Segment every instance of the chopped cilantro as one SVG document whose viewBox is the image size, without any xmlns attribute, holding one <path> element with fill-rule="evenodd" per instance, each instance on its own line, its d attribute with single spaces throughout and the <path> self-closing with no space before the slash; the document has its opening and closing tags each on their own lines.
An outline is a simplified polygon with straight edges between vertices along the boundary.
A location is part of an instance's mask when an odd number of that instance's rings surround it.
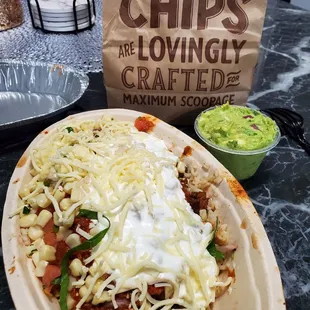
<svg viewBox="0 0 310 310">
<path fill-rule="evenodd" d="M 29 205 L 25 206 L 24 206 L 23 210 L 23 214 L 27 215 L 28 214 L 29 214 L 31 210 L 31 206 Z"/>
<path fill-rule="evenodd" d="M 238 146 L 238 141 L 236 140 L 231 140 L 227 142 L 227 147 L 228 147 L 232 149 L 236 149 Z"/>
<path fill-rule="evenodd" d="M 80 211 L 78 215 L 76 216 L 79 217 L 85 217 L 91 219 L 97 220 L 98 218 L 98 214 L 97 212 L 85 209 L 80 209 Z"/>
<path fill-rule="evenodd" d="M 49 187 L 51 185 L 52 181 L 53 180 L 51 180 L 47 178 L 46 178 L 43 183 L 45 187 L 46 186 Z"/>
<path fill-rule="evenodd" d="M 209 244 L 208 248 L 207 248 L 211 256 L 212 256 L 217 260 L 221 260 L 225 258 L 224 254 L 216 249 L 215 242 L 213 241 Z"/>
<path fill-rule="evenodd" d="M 215 228 L 214 230 L 212 239 L 210 243 L 207 248 L 207 249 L 211 256 L 212 256 L 217 260 L 221 260 L 225 257 L 223 253 L 217 250 L 215 243 L 215 237 L 218 227 L 218 219 L 217 217 L 216 222 Z"/>
<path fill-rule="evenodd" d="M 74 132 L 74 129 L 72 127 L 68 127 L 65 129 L 69 132 L 67 133 Z"/>
<path fill-rule="evenodd" d="M 59 278 L 55 278 L 52 282 L 53 285 L 60 285 L 61 281 L 61 277 L 57 277 Z"/>
<path fill-rule="evenodd" d="M 34 249 L 30 252 L 29 256 L 32 256 L 35 252 L 39 251 L 37 249 Z"/>
<path fill-rule="evenodd" d="M 217 130 L 215 131 L 220 134 L 221 137 L 227 137 L 227 131 L 222 128 L 220 128 Z"/>
<path fill-rule="evenodd" d="M 257 133 L 250 129 L 246 129 L 245 132 L 245 134 L 249 136 L 253 136 L 257 135 Z"/>
</svg>

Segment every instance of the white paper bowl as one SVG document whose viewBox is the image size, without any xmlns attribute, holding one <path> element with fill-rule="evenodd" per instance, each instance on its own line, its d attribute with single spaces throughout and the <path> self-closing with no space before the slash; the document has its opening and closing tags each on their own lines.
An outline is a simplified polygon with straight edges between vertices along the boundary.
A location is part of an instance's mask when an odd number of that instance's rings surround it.
<svg viewBox="0 0 310 310">
<path fill-rule="evenodd" d="M 185 157 L 189 164 L 193 161 L 210 167 L 208 171 L 216 171 L 223 180 L 220 184 L 211 186 L 208 190 L 213 192 L 215 199 L 221 203 L 220 216 L 224 223 L 228 224 L 229 233 L 233 242 L 237 242 L 238 248 L 234 256 L 236 266 L 235 270 L 236 280 L 232 285 L 232 293 L 223 295 L 215 303 L 214 310 L 285 310 L 285 303 L 279 270 L 269 241 L 263 226 L 255 209 L 241 186 L 236 180 L 205 148 L 189 137 L 175 128 L 157 119 L 154 133 L 165 141 L 167 145 L 176 155 L 180 156 L 186 146 L 190 146 L 193 151 L 191 156 Z M 5 269 L 12 296 L 17 310 L 29 309 L 34 310 L 55 310 L 60 308 L 56 299 L 50 300 L 43 292 L 40 281 L 35 277 L 32 261 L 26 257 L 22 240 L 20 236 L 19 220 L 17 216 L 10 220 L 9 216 L 17 207 L 18 199 L 18 192 L 22 184 L 28 182 L 31 178 L 29 173 L 30 167 L 29 152 L 35 146 L 40 145 L 40 141 L 54 130 L 60 123 L 64 123 L 69 119 L 65 119 L 51 126 L 38 135 L 25 152 L 19 161 L 12 176 L 7 193 L 2 224 L 2 240 Z M 106 115 L 113 117 L 118 120 L 133 121 L 143 113 L 130 110 L 116 109 L 110 109 L 87 112 L 68 117 L 79 119 L 96 119 Z"/>
</svg>

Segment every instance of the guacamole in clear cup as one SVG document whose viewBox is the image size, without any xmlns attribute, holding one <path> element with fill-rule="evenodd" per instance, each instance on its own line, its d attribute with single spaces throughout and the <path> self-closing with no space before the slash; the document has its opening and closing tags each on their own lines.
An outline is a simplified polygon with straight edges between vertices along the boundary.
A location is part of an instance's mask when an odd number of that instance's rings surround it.
<svg viewBox="0 0 310 310">
<path fill-rule="evenodd" d="M 268 151 L 275 147 L 278 143 L 281 135 L 278 127 L 272 119 L 258 111 L 250 108 L 226 104 L 221 106 L 208 109 L 204 111 L 196 118 L 195 125 L 195 131 L 206 147 L 238 180 L 243 180 L 249 178 L 254 175 L 262 162 Z"/>
</svg>

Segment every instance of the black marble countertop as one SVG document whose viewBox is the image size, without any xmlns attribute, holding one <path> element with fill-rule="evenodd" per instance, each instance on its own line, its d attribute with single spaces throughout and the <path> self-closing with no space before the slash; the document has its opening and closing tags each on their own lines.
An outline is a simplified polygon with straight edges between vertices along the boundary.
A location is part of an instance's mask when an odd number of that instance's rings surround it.
<svg viewBox="0 0 310 310">
<path fill-rule="evenodd" d="M 310 161 L 305 152 L 289 139 L 282 137 L 278 146 L 270 152 L 254 177 L 242 183 L 259 213 L 273 247 L 281 272 L 288 310 L 310 310 Z M 310 12 L 301 10 L 284 3 L 278 4 L 274 1 L 269 1 L 261 47 L 260 61 L 253 90 L 248 102 L 260 108 L 275 107 L 284 107 L 293 109 L 303 115 L 305 119 L 305 129 L 310 140 Z M 19 158 L 26 147 L 27 143 L 0 154 L 0 210 L 1 214 L 10 177 Z M 103 88 L 102 74 L 90 74 L 90 87 L 78 105 L 83 110 L 105 108 L 105 96 Z M 0 265 L 0 310 L 6 310 L 15 309 L 7 285 L 2 259 Z"/>
</svg>

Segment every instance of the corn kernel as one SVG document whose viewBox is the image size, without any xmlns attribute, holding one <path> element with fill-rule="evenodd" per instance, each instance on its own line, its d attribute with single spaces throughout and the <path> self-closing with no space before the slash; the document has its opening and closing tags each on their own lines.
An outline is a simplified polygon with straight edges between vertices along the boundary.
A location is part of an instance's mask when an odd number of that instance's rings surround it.
<svg viewBox="0 0 310 310">
<path fill-rule="evenodd" d="M 101 298 L 96 298 L 98 297 L 94 296 L 92 302 L 93 305 L 97 305 L 103 303 L 107 301 L 111 301 L 111 295 L 110 297 L 107 291 L 104 291 L 100 297 Z"/>
<path fill-rule="evenodd" d="M 19 190 L 19 195 L 22 199 L 23 198 L 29 195 L 30 193 L 30 191 L 28 187 L 24 186 Z"/>
<path fill-rule="evenodd" d="M 58 203 L 63 199 L 64 199 L 66 193 L 65 192 L 65 191 L 57 189 L 55 192 L 54 197 L 56 199 Z"/>
<path fill-rule="evenodd" d="M 35 225 L 36 219 L 37 219 L 37 215 L 35 214 L 30 214 L 26 215 L 24 217 L 20 218 L 20 227 L 27 228 L 28 228 Z"/>
<path fill-rule="evenodd" d="M 74 222 L 74 214 L 71 214 L 68 219 L 64 219 L 63 224 L 63 226 L 68 227 L 68 228 L 72 226 Z"/>
<path fill-rule="evenodd" d="M 71 206 L 73 203 L 71 199 L 69 198 L 65 198 L 61 200 L 60 204 L 60 208 L 64 211 L 68 210 Z"/>
<path fill-rule="evenodd" d="M 25 247 L 26 254 L 27 256 L 31 256 L 34 250 L 35 252 L 36 248 L 34 244 L 30 244 L 30 245 Z"/>
<path fill-rule="evenodd" d="M 37 175 L 38 173 L 35 169 L 31 169 L 30 172 L 30 173 L 33 177 Z"/>
<path fill-rule="evenodd" d="M 65 193 L 70 194 L 71 194 L 72 189 L 74 184 L 73 182 L 69 182 L 64 185 L 64 189 Z"/>
<path fill-rule="evenodd" d="M 27 202 L 32 208 L 37 208 L 38 206 L 37 202 L 36 197 L 32 197 L 28 199 Z"/>
<path fill-rule="evenodd" d="M 48 264 L 48 262 L 47 261 L 43 261 L 41 260 L 38 264 L 38 265 L 35 270 L 35 276 L 38 277 L 43 277 L 45 273 L 45 270 Z"/>
<path fill-rule="evenodd" d="M 186 167 L 184 163 L 182 162 L 178 162 L 177 167 L 179 173 L 184 174 L 186 170 Z"/>
<path fill-rule="evenodd" d="M 86 296 L 87 291 L 87 287 L 86 286 L 82 286 L 79 291 L 80 296 L 83 298 L 85 296 Z M 93 298 L 93 295 L 91 294 L 87 297 L 86 302 L 90 302 Z"/>
<path fill-rule="evenodd" d="M 86 287 L 89 288 L 93 279 L 93 277 L 89 275 L 89 276 L 86 277 L 85 282 Z"/>
<path fill-rule="evenodd" d="M 61 226 L 60 223 L 59 217 L 57 213 L 55 212 L 53 212 L 53 220 L 55 225 L 57 226 Z"/>
<path fill-rule="evenodd" d="M 57 234 L 57 241 L 65 240 L 72 232 L 73 231 L 71 231 L 66 227 L 61 226 L 60 225 L 59 230 Z"/>
<path fill-rule="evenodd" d="M 92 294 L 93 292 L 94 296 L 103 282 L 103 280 L 99 280 L 101 279 L 97 280 L 92 290 Z"/>
<path fill-rule="evenodd" d="M 78 187 L 76 183 L 75 185 L 72 189 L 71 194 L 71 199 L 73 202 L 77 202 L 81 200 L 83 198 L 83 194 L 79 186 Z"/>
<path fill-rule="evenodd" d="M 33 253 L 31 257 L 33 262 L 36 267 L 38 266 L 40 261 L 39 252 L 37 251 Z"/>
<path fill-rule="evenodd" d="M 82 266 L 83 266 L 81 261 L 79 259 L 75 258 L 71 263 L 69 266 L 70 270 L 71 270 L 71 274 L 76 277 L 78 277 L 82 275 Z"/>
<path fill-rule="evenodd" d="M 29 238 L 34 241 L 38 239 L 43 237 L 44 233 L 41 227 L 36 225 L 37 226 L 33 226 L 29 228 L 28 233 Z"/>
<path fill-rule="evenodd" d="M 38 195 L 37 194 L 36 199 L 37 203 L 39 207 L 43 208 L 47 208 L 51 203 L 51 202 L 46 196 L 44 193 L 42 193 Z"/>
<path fill-rule="evenodd" d="M 80 244 L 81 244 L 80 236 L 78 234 L 74 233 L 70 235 L 66 238 L 66 240 L 65 241 L 67 245 L 71 248 L 72 248 L 79 245 Z"/>
<path fill-rule="evenodd" d="M 36 222 L 36 224 L 42 227 L 45 227 L 47 223 L 51 220 L 53 216 L 51 212 L 47 210 L 42 210 L 38 216 Z"/>
<path fill-rule="evenodd" d="M 55 257 L 56 249 L 53 247 L 48 245 L 44 245 L 39 248 L 39 252 L 40 260 L 52 261 L 56 260 L 56 255 Z"/>
<path fill-rule="evenodd" d="M 72 298 L 70 294 L 68 294 L 67 297 L 67 306 L 68 310 L 72 310 L 75 304 L 75 300 Z"/>
<path fill-rule="evenodd" d="M 97 271 L 98 266 L 97 262 L 93 262 L 92 266 L 89 268 L 89 272 L 92 276 L 96 276 L 95 275 Z"/>
</svg>

